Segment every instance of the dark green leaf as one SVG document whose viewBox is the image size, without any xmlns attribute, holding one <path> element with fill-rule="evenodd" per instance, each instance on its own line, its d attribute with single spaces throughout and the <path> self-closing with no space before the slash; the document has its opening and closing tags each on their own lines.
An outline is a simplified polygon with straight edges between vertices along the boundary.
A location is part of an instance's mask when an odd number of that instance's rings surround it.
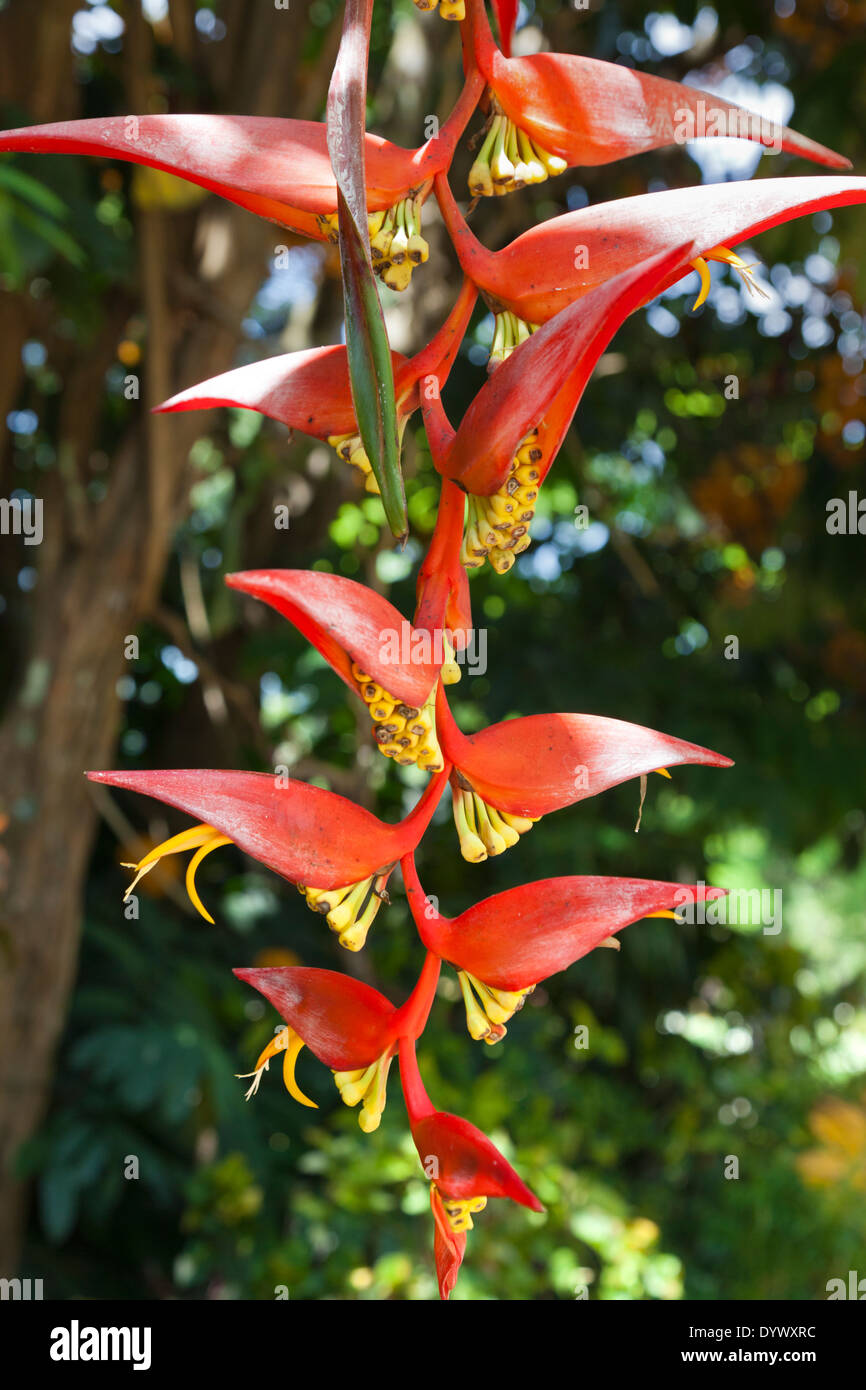
<svg viewBox="0 0 866 1390">
<path fill-rule="evenodd" d="M 341 43 L 330 86 L 328 100 L 328 147 L 338 187 L 339 228 L 350 383 L 360 435 L 379 487 L 386 518 L 393 533 L 403 542 L 409 530 L 401 463 L 391 353 L 370 257 L 367 218 L 364 146 L 365 134 L 367 58 L 372 0 L 347 0 Z"/>
<path fill-rule="evenodd" d="M 346 334 L 350 379 L 359 431 L 380 489 L 385 514 L 392 532 L 403 542 L 408 532 L 405 492 L 401 471 L 392 361 L 391 354 L 372 269 L 357 225 L 342 194 L 338 191 L 341 254 L 346 320 Z"/>
</svg>

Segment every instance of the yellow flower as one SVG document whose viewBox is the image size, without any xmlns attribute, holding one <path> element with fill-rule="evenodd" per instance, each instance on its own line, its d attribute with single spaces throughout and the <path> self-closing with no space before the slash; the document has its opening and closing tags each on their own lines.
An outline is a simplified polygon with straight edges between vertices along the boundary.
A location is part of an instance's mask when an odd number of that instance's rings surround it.
<svg viewBox="0 0 866 1390">
<path fill-rule="evenodd" d="M 866 1106 L 847 1102 L 837 1097 L 828 1097 L 815 1107 L 809 1117 L 809 1128 L 822 1145 L 806 1151 L 797 1157 L 797 1169 L 808 1186 L 823 1187 L 846 1183 L 858 1191 L 866 1191 Z"/>
</svg>

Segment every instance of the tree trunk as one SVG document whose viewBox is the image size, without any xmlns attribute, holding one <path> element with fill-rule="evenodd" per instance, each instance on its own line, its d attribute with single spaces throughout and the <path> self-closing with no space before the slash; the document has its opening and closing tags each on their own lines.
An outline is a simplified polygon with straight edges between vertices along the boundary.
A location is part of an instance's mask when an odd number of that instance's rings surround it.
<svg viewBox="0 0 866 1390">
<path fill-rule="evenodd" d="M 124 666 L 124 639 L 157 602 L 172 539 L 189 494 L 188 450 L 204 423 L 199 415 L 149 417 L 148 404 L 231 365 L 243 318 L 281 233 L 247 213 L 209 199 L 197 214 L 150 211 L 136 217 L 141 301 L 126 304 L 113 292 L 97 342 L 86 352 L 78 342 L 53 364 L 64 378 L 57 468 L 43 475 L 44 539 L 41 546 L 18 550 L 20 539 L 3 536 L 3 569 L 7 578 L 22 564 L 38 569 L 35 591 L 11 604 L 16 670 L 0 726 L 0 830 L 6 830 L 0 868 L 0 1278 L 15 1275 L 26 1216 L 26 1190 L 15 1174 L 16 1153 L 41 1123 L 50 1095 L 56 1050 L 76 972 L 83 888 L 97 817 L 83 772 L 111 765 L 120 715 L 115 686 Z M 219 110 L 278 115 L 296 78 L 305 35 L 305 6 L 287 14 L 272 7 L 229 7 L 232 28 L 226 42 L 196 56 Z M 79 94 L 69 50 L 69 20 L 79 3 L 49 5 L 50 22 L 33 27 L 29 0 L 14 0 L 0 18 L 0 73 L 6 98 L 27 105 L 20 74 L 37 74 L 29 109 L 33 120 L 47 121 L 76 115 Z M 98 441 L 104 378 L 129 313 L 137 308 L 147 318 L 148 342 L 138 418 L 112 460 L 105 499 L 93 503 L 85 490 L 87 459 Z M 151 34 L 137 3 L 126 6 L 124 111 L 148 110 Z M 21 348 L 32 328 L 32 299 L 8 296 L 1 312 L 0 379 L 9 397 L 20 381 Z M 183 18 L 188 6 L 171 6 L 175 49 L 181 60 L 195 53 L 195 35 Z M 304 114 L 317 115 L 322 87 L 305 85 Z M 4 497 L 14 488 L 8 445 L 4 450 Z M 184 283 L 196 286 L 195 307 L 178 302 Z M 201 303 L 214 304 L 215 311 L 202 320 Z"/>
</svg>

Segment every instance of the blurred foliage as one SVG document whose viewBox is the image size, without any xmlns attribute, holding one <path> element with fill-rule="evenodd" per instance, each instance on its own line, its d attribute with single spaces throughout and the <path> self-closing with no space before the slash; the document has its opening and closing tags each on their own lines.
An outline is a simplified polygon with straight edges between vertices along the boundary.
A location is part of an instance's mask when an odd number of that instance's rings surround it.
<svg viewBox="0 0 866 1390">
<path fill-rule="evenodd" d="M 492 1203 L 472 1232 L 457 1298 L 815 1298 L 863 1257 L 866 826 L 863 786 L 866 621 L 861 536 L 827 536 L 826 501 L 862 489 L 866 412 L 862 209 L 851 208 L 775 230 L 756 243 L 776 298 L 759 305 L 723 270 L 700 314 L 681 283 L 624 327 L 589 391 L 539 504 L 533 546 L 504 581 L 484 571 L 471 580 L 476 623 L 488 632 L 488 669 L 455 690 L 457 716 L 468 730 L 512 714 L 575 708 L 663 728 L 735 757 L 731 772 L 686 768 L 651 788 L 638 837 L 635 783 L 548 818 L 504 858 L 473 868 L 460 861 L 447 807 L 441 807 L 419 860 L 422 879 L 447 913 L 524 879 L 577 871 L 706 880 L 734 889 L 783 892 L 783 929 L 644 921 L 625 932 L 622 953 L 600 952 L 538 989 L 495 1050 L 470 1043 L 449 971 L 419 1052 L 432 1098 L 489 1131 L 547 1205 L 546 1217 Z M 27 1263 L 66 1296 L 424 1299 L 435 1297 L 427 1190 L 407 1133 L 395 1071 L 382 1129 L 365 1137 L 310 1053 L 301 1055 L 300 1084 L 322 1107 L 317 1115 L 295 1106 L 272 1074 L 247 1106 L 240 1081 L 277 1021 L 231 974 L 232 966 L 283 962 L 358 969 L 396 1000 L 410 989 L 423 958 L 400 893 L 378 919 L 364 960 L 347 962 L 295 892 L 228 848 L 206 861 L 198 880 L 217 927 L 189 915 L 169 864 L 141 884 L 140 917 L 127 921 L 120 899 L 130 843 L 162 833 L 161 813 L 129 797 L 102 835 L 94 862 L 80 972 L 47 1125 L 22 1160 L 39 1185 Z M 185 625 L 192 582 L 208 614 L 209 644 L 182 649 L 157 625 L 141 631 L 140 656 L 121 683 L 126 715 L 119 759 L 131 766 L 300 763 L 314 780 L 368 788 L 378 814 L 395 819 L 418 793 L 416 773 L 378 765 L 342 686 L 288 625 L 223 590 L 226 570 L 270 564 L 323 567 L 382 586 L 410 613 L 414 570 L 433 524 L 438 486 L 420 429 L 405 444 L 412 537 L 403 555 L 392 549 L 378 502 L 348 490 L 333 456 L 241 411 L 203 417 L 189 517 L 180 530 L 164 605 Z M 694 52 L 657 50 L 646 5 L 616 0 L 580 12 L 543 0 L 535 8 L 553 42 L 671 76 L 781 84 L 797 96 L 792 125 L 865 163 L 864 5 L 814 0 L 719 4 Z M 134 275 L 130 171 L 84 161 L 21 157 L 0 167 L 0 254 L 5 288 L 51 289 L 65 316 L 56 329 L 88 341 L 105 298 Z M 499 245 L 527 223 L 591 201 L 701 179 L 690 155 L 677 150 L 571 175 L 477 213 L 478 234 Z M 12 425 L 22 489 L 56 466 L 56 380 L 45 344 L 28 344 L 28 382 Z M 249 313 L 247 359 L 274 352 L 311 282 L 333 288 L 334 262 L 317 250 L 301 253 L 293 279 L 269 276 Z M 121 386 L 147 327 L 133 318 L 118 351 L 89 484 L 96 497 L 127 402 Z M 372 88 L 387 81 L 395 23 L 420 26 L 435 46 L 455 41 L 407 4 L 376 4 Z M 490 323 L 479 310 L 446 398 L 455 419 L 482 382 Z M 113 109 L 118 48 L 97 44 L 80 58 L 89 115 Z M 227 702 L 229 731 L 204 717 L 214 685 Z M 392 138 L 417 143 L 393 112 L 372 102 Z M 292 499 L 291 533 L 273 532 L 273 501 Z M 762 162 L 761 174 L 809 171 L 782 155 Z M 193 82 L 162 49 L 166 84 Z M 695 6 L 679 2 L 664 12 L 695 25 Z M 337 5 L 314 0 L 323 32 Z M 205 20 L 201 42 L 232 40 Z"/>
</svg>

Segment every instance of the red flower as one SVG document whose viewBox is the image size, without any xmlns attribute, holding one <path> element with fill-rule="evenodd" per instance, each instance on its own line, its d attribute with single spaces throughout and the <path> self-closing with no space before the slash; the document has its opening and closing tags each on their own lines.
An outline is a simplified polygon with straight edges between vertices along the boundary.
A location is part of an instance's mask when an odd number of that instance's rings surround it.
<svg viewBox="0 0 866 1390">
<path fill-rule="evenodd" d="M 388 1072 L 400 1037 L 417 1037 L 423 1031 L 439 972 L 439 959 L 429 954 L 416 988 L 401 1008 L 395 1008 L 380 992 L 358 980 L 329 970 L 298 967 L 235 969 L 235 974 L 263 994 L 276 1008 L 288 1026 L 278 1032 L 256 1061 L 247 1098 L 255 1094 L 272 1057 L 284 1052 L 283 1076 L 287 1090 L 302 1104 L 315 1108 L 295 1082 L 295 1064 L 304 1045 L 332 1071 L 343 1101 L 352 1107 L 363 1101 L 358 1124 L 366 1133 L 377 1129 L 385 1106 Z"/>
<path fill-rule="evenodd" d="M 545 1211 L 542 1205 L 495 1146 L 479 1129 L 460 1117 L 434 1108 L 424 1087 L 418 1070 L 413 1041 L 403 1038 L 399 1048 L 401 1078 L 413 1139 L 426 1176 L 431 1183 L 431 1203 L 435 1224 L 434 1247 L 440 1296 L 447 1300 L 454 1287 L 465 1250 L 466 1232 L 473 1227 L 472 1216 L 484 1209 L 488 1198 L 507 1198 L 536 1212 Z"/>
<path fill-rule="evenodd" d="M 700 746 L 639 725 L 605 717 L 582 714 L 543 714 L 507 720 L 468 736 L 462 733 L 454 720 L 442 689 L 437 702 L 437 726 L 445 758 L 453 765 L 451 780 L 454 816 L 463 857 L 477 863 L 510 847 L 540 817 L 600 793 L 627 780 L 680 765 L 733 766 L 731 759 Z"/>
<path fill-rule="evenodd" d="M 346 346 L 336 345 L 285 354 L 230 370 L 177 394 L 155 409 L 168 413 L 227 406 L 254 410 L 301 432 L 330 443 L 344 459 L 360 470 L 368 490 L 377 494 L 379 488 L 360 437 L 352 399 Z M 446 382 L 473 309 L 477 293 L 471 281 L 465 279 L 461 292 L 445 323 L 428 345 L 410 360 L 393 351 L 392 356 L 400 437 L 410 416 L 419 406 L 421 393 L 434 385 L 437 395 Z"/>
<path fill-rule="evenodd" d="M 480 901 L 452 920 L 439 915 L 424 894 L 411 860 L 401 864 L 410 904 L 420 934 L 427 948 L 456 967 L 466 1008 L 468 1032 L 492 1045 L 506 1035 L 505 1025 L 540 981 L 565 969 L 592 950 L 607 944 L 618 945 L 613 935 L 644 916 L 674 916 L 676 908 L 725 896 L 725 890 L 661 881 L 595 876 L 560 877 L 525 884 Z"/>
<path fill-rule="evenodd" d="M 322 655 L 350 689 L 364 700 L 374 724 L 377 744 L 382 753 L 403 765 L 416 764 L 429 772 L 440 772 L 444 765 L 435 727 L 435 695 L 442 664 L 451 662 L 451 652 L 424 631 L 416 631 L 388 601 L 374 591 L 348 578 L 317 571 L 268 570 L 226 575 L 227 586 L 264 601 L 293 623 Z"/>
<path fill-rule="evenodd" d="M 187 871 L 186 886 L 195 907 L 209 922 L 213 920 L 204 908 L 195 889 L 195 873 L 205 854 L 230 842 L 300 888 L 312 909 L 325 915 L 343 947 L 359 950 L 382 902 L 388 900 L 386 885 L 395 863 L 417 845 L 427 827 L 444 786 L 445 772 L 431 782 L 415 809 L 398 825 L 389 825 L 338 794 L 281 776 L 239 771 L 194 770 L 90 772 L 90 780 L 143 793 L 194 816 L 199 823 L 151 850 L 134 868 L 137 875 L 127 891 L 127 897 L 144 874 L 165 855 L 196 849 Z"/>
<path fill-rule="evenodd" d="M 676 282 L 702 259 L 732 260 L 729 248 L 781 223 L 822 210 L 866 201 L 866 177 L 802 177 L 736 182 L 651 193 L 590 206 L 534 226 L 499 252 L 491 253 L 468 230 L 443 175 L 436 180 L 437 195 L 463 269 L 490 299 L 532 325 L 544 322 L 579 297 L 649 257 L 691 241 L 681 258 L 653 294 Z"/>
<path fill-rule="evenodd" d="M 714 95 L 617 64 L 573 54 L 541 53 L 515 58 L 505 57 L 495 44 L 486 17 L 483 0 L 469 0 L 469 21 L 474 57 L 492 93 L 492 114 L 484 146 L 470 173 L 469 184 L 472 195 L 504 193 L 562 172 L 568 167 L 598 165 L 700 136 L 742 136 L 834 168 L 851 168 L 850 160 L 785 127 L 780 127 Z"/>
<path fill-rule="evenodd" d="M 259 117 L 184 114 L 129 116 L 67 121 L 0 132 L 0 151 L 61 152 L 111 157 L 177 175 L 259 215 L 311 238 L 337 240 L 336 184 L 328 153 L 324 123 Z M 436 173 L 448 166 L 456 144 L 477 101 L 483 80 L 472 73 L 456 106 L 438 136 L 416 150 L 406 150 L 374 135 L 366 135 L 365 153 L 371 245 L 374 265 L 393 289 L 406 289 L 414 266 L 428 258 L 428 247 L 421 234 L 421 207 Z"/>
<path fill-rule="evenodd" d="M 460 557 L 465 567 L 478 568 L 487 558 L 498 573 L 505 573 L 530 543 L 529 528 L 541 486 L 560 447 L 596 363 L 625 318 L 666 280 L 672 268 L 682 262 L 682 250 L 675 247 L 647 259 L 596 288 L 517 345 L 499 348 L 506 359 L 474 399 L 455 434 L 449 426 L 438 397 L 423 403 L 432 454 L 438 470 L 468 493 L 465 534 Z M 514 321 L 508 313 L 496 317 Z"/>
</svg>

